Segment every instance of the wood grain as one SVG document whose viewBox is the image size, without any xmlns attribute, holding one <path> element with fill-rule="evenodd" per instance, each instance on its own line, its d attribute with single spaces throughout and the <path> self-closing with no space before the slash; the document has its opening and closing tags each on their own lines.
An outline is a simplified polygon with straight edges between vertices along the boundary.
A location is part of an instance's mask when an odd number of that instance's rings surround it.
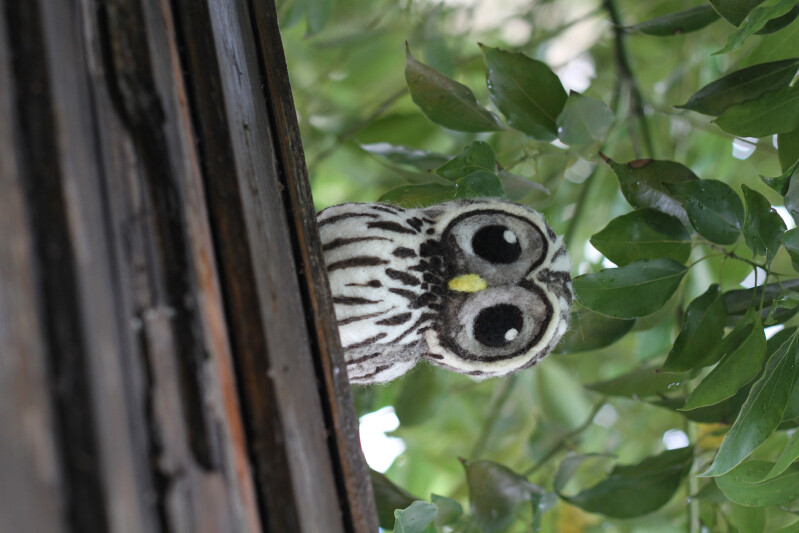
<svg viewBox="0 0 799 533">
<path fill-rule="evenodd" d="M 376 531 L 373 501 L 358 443 L 357 424 L 341 359 L 279 35 L 272 3 L 241 0 L 31 0 L 23 2 L 0 1 L 0 234 L 0 382 L 6 401 L 0 403 L 0 527 L 11 531 L 150 532 L 313 532 Z"/>
</svg>

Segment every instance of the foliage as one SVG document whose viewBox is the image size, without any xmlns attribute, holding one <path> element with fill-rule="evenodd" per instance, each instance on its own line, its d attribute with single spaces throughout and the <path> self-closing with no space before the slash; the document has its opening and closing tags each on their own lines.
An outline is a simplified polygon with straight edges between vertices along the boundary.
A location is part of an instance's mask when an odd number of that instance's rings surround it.
<svg viewBox="0 0 799 533">
<path fill-rule="evenodd" d="M 373 474 L 382 527 L 404 532 L 597 531 L 794 531 L 799 504 L 799 349 L 799 278 L 799 97 L 799 4 L 785 0 L 545 1 L 479 2 L 295 0 L 281 3 L 281 21 L 317 207 L 347 201 L 384 201 L 412 207 L 472 196 L 503 196 L 541 210 L 570 248 L 576 295 L 571 328 L 556 351 L 534 370 L 483 383 L 425 366 L 391 385 L 353 390 L 360 415 L 392 404 L 401 422 L 394 434 L 408 445 L 386 474 Z M 676 448 L 668 436 L 684 436 Z"/>
</svg>

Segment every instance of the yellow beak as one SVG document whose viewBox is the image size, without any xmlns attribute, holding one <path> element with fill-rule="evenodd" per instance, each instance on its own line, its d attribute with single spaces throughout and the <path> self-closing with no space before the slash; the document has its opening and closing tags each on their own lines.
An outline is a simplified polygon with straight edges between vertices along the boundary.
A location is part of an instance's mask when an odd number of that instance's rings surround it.
<svg viewBox="0 0 799 533">
<path fill-rule="evenodd" d="M 449 290 L 461 292 L 477 292 L 485 289 L 488 287 L 487 283 L 483 278 L 476 274 L 464 274 L 451 279 L 448 283 Z"/>
</svg>

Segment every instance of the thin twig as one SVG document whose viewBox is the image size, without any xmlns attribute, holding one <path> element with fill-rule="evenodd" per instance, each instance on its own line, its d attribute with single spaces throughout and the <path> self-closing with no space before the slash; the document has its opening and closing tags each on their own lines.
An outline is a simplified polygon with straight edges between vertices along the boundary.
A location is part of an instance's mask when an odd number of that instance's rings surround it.
<svg viewBox="0 0 799 533">
<path fill-rule="evenodd" d="M 527 477 L 534 473 L 561 451 L 567 447 L 575 438 L 588 429 L 599 411 L 607 403 L 607 398 L 603 397 L 595 404 L 587 417 L 582 424 L 570 432 L 562 438 L 546 452 L 538 462 L 521 473 L 522 476 Z"/>
<path fill-rule="evenodd" d="M 517 375 L 512 375 L 504 380 L 499 391 L 495 396 L 493 401 L 484 420 L 478 439 L 472 449 L 470 456 L 473 459 L 477 459 L 483 452 L 493 432 L 501 412 L 510 396 L 513 389 L 517 381 Z"/>
<path fill-rule="evenodd" d="M 645 114 L 643 100 L 634 75 L 630 66 L 624 41 L 625 33 L 614 0 L 604 0 L 603 5 L 608 14 L 614 29 L 614 43 L 616 66 L 622 85 L 627 86 L 630 97 L 630 103 L 631 119 L 637 120 L 646 150 L 647 157 L 655 157 L 654 148 Z M 633 137 L 634 148 L 639 158 L 640 156 L 635 137 Z M 621 89 L 614 97 L 615 102 L 620 98 Z"/>
<path fill-rule="evenodd" d="M 399 90 L 392 94 L 383 101 L 377 105 L 374 111 L 361 120 L 353 124 L 343 131 L 338 134 L 334 143 L 330 146 L 318 154 L 308 165 L 309 170 L 314 168 L 333 153 L 338 148 L 340 144 L 348 139 L 385 113 L 395 102 L 405 95 L 408 89 L 404 86 Z"/>
<path fill-rule="evenodd" d="M 567 248 L 570 248 L 571 243 L 577 228 L 580 219 L 587 203 L 588 194 L 597 172 L 599 165 L 596 165 L 587 178 L 584 180 L 583 185 L 576 203 L 574 212 L 568 226 L 563 238 Z"/>
</svg>

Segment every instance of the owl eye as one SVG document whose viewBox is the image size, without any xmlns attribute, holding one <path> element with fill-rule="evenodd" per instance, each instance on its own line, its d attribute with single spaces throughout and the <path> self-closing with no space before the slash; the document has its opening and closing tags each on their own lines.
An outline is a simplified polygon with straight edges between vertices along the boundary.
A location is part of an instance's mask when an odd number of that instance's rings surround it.
<svg viewBox="0 0 799 533">
<path fill-rule="evenodd" d="M 451 221 L 442 233 L 445 255 L 444 259 L 448 266 L 450 278 L 462 274 L 477 274 L 487 281 L 489 285 L 516 283 L 542 262 L 546 256 L 548 245 L 546 236 L 533 221 L 511 213 L 490 209 L 486 209 L 467 213 Z"/>
<path fill-rule="evenodd" d="M 518 336 L 524 325 L 524 318 L 520 309 L 514 305 L 506 304 L 500 304 L 482 309 L 474 320 L 473 333 L 475 340 L 488 347 L 499 347 L 506 346 Z"/>
<path fill-rule="evenodd" d="M 491 263 L 498 264 L 509 264 L 515 262 L 521 254 L 521 246 L 515 233 L 506 226 L 497 224 L 485 226 L 478 230 L 474 235 L 471 242 L 472 248 L 475 254 Z"/>
</svg>

